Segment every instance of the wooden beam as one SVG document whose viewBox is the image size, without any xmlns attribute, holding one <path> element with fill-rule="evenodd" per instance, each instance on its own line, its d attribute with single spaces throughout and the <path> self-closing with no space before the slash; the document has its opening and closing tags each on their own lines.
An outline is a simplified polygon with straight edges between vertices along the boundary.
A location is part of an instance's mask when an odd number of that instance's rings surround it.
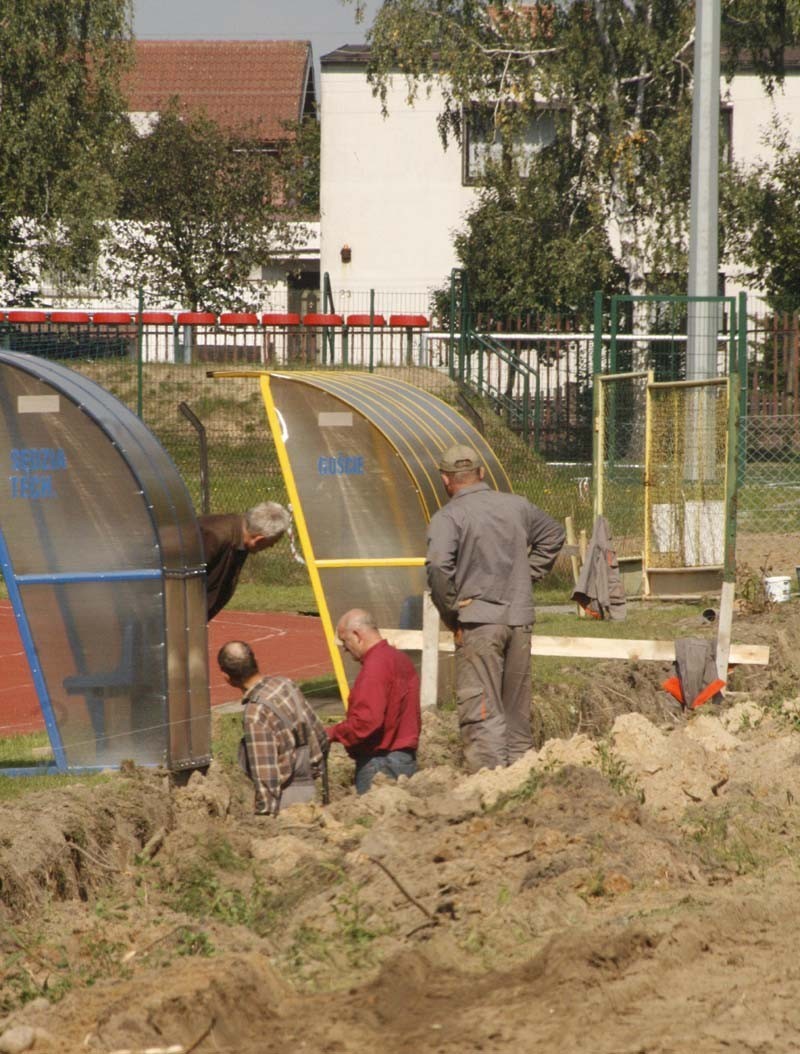
<svg viewBox="0 0 800 1054">
<path fill-rule="evenodd" d="M 422 648 L 420 702 L 423 709 L 436 706 L 438 693 L 438 665 L 440 646 L 440 620 L 438 612 L 431 599 L 430 592 L 426 590 L 423 594 L 422 638 Z"/>
<path fill-rule="evenodd" d="M 675 660 L 675 642 L 646 640 L 593 637 L 565 637 L 536 635 L 532 637 L 531 654 L 541 656 L 560 656 L 568 658 L 619 659 L 630 661 L 651 661 L 670 662 Z M 769 665 L 769 646 L 746 645 L 731 645 L 729 659 L 730 665 Z M 381 633 L 390 643 L 403 650 L 422 650 L 423 634 L 417 630 L 381 629 Z M 439 652 L 452 652 L 454 648 L 452 633 L 439 633 Z"/>
</svg>

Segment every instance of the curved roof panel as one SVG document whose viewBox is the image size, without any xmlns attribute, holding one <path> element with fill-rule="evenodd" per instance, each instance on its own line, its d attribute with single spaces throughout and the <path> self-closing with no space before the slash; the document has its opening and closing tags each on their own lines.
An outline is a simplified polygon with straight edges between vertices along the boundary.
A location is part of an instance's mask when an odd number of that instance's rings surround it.
<svg viewBox="0 0 800 1054">
<path fill-rule="evenodd" d="M 0 351 L 0 456 L 7 465 L 6 492 L 0 507 L 0 565 L 6 582 L 59 768 L 113 764 L 127 757 L 143 764 L 169 763 L 173 768 L 203 763 L 208 757 L 208 697 L 206 628 L 202 545 L 191 499 L 173 462 L 141 421 L 102 387 L 61 365 L 31 356 Z"/>
</svg>

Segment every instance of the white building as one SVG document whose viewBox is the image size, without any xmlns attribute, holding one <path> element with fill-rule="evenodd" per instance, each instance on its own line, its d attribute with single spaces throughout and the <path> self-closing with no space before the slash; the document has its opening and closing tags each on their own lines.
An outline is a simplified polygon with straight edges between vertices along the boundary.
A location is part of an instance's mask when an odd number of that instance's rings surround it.
<svg viewBox="0 0 800 1054">
<path fill-rule="evenodd" d="M 442 108 L 442 96 L 434 89 L 428 97 L 423 92 L 413 107 L 407 104 L 404 78 L 396 77 L 387 96 L 388 117 L 383 117 L 380 104 L 366 78 L 367 49 L 349 45 L 321 58 L 321 175 L 320 198 L 321 226 L 321 272 L 328 272 L 334 289 L 352 291 L 352 303 L 335 305 L 338 311 L 368 311 L 368 290 L 376 290 L 376 309 L 388 315 L 390 311 L 427 310 L 427 291 L 443 285 L 456 262 L 452 246 L 454 232 L 462 225 L 464 214 L 474 201 L 475 187 L 463 186 L 461 152 L 455 143 L 444 151 L 435 121 Z M 398 301 L 399 294 L 407 294 L 404 302 Z"/>
<path fill-rule="evenodd" d="M 475 198 L 474 170 L 486 148 L 483 143 L 455 142 L 443 148 L 436 121 L 442 110 L 442 96 L 435 88 L 427 95 L 423 87 L 414 105 L 408 104 L 406 79 L 399 73 L 390 83 L 386 101 L 387 117 L 366 78 L 368 48 L 349 44 L 321 58 L 321 273 L 328 273 L 337 296 L 336 311 L 366 311 L 369 290 L 374 288 L 376 311 L 426 309 L 428 290 L 445 286 L 451 269 L 458 265 L 452 242 Z M 745 64 L 732 82 L 720 81 L 724 120 L 729 122 L 733 160 L 745 164 L 770 155 L 763 139 L 774 117 L 785 121 L 794 131 L 795 145 L 800 146 L 800 49 L 786 53 L 786 79 L 770 98 L 757 74 Z M 527 139 L 529 149 L 546 140 L 552 126 L 545 111 Z M 726 277 L 726 294 L 738 292 L 734 267 Z"/>
</svg>

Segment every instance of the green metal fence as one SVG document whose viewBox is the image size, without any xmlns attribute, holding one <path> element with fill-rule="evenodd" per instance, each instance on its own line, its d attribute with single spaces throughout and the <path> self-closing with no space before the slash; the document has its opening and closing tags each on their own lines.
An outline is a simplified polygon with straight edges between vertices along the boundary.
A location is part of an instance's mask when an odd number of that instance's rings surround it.
<svg viewBox="0 0 800 1054">
<path fill-rule="evenodd" d="M 474 332 L 467 300 L 453 303 L 447 330 L 421 315 L 396 326 L 377 314 L 374 290 L 356 302 L 336 293 L 336 304 L 366 309 L 340 315 L 341 323 L 307 324 L 296 316 L 275 314 L 189 322 L 169 313 L 140 311 L 87 313 L 30 309 L 6 312 L 0 327 L 0 347 L 56 358 L 94 378 L 140 414 L 176 460 L 199 510 L 224 511 L 243 508 L 266 497 L 287 500 L 254 379 L 219 385 L 205 375 L 212 367 L 384 369 L 449 401 L 482 427 L 508 470 L 516 489 L 559 518 L 572 515 L 576 529 L 591 528 L 593 517 L 588 484 L 592 474 L 592 369 L 604 374 L 642 362 L 660 381 L 685 377 L 687 330 L 686 298 L 619 298 L 607 304 L 598 296 L 593 347 L 584 334 L 557 333 L 549 341 Z M 709 303 L 707 314 L 715 328 L 718 370 L 753 362 L 757 388 L 744 372 L 740 446 L 740 547 L 749 563 L 782 572 L 794 570 L 793 545 L 800 552 L 795 496 L 800 485 L 800 415 L 773 412 L 788 405 L 779 396 L 798 356 L 795 328 L 784 327 L 780 341 L 760 313 L 757 323 L 746 314 L 743 299 L 721 298 Z M 618 480 L 637 475 L 644 460 L 635 456 L 637 406 L 633 392 L 617 392 L 608 411 L 616 420 L 610 471 Z M 303 580 L 305 573 L 287 551 L 280 573 L 286 581 Z M 201 474 L 203 443 L 208 455 L 208 479 Z"/>
</svg>

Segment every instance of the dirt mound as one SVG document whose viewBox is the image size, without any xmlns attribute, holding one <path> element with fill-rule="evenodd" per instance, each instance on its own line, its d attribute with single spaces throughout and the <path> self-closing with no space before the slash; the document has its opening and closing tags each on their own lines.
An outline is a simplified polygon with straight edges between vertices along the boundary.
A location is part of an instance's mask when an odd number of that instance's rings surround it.
<svg viewBox="0 0 800 1054">
<path fill-rule="evenodd" d="M 128 770 L 93 788 L 69 787 L 28 796 L 0 817 L 0 1050 L 134 1052 L 270 1054 L 292 1048 L 351 1054 L 369 1049 L 503 1052 L 537 1049 L 571 1052 L 788 1051 L 796 1046 L 800 984 L 793 962 L 800 930 L 795 906 L 800 889 L 800 714 L 798 626 L 780 610 L 737 631 L 741 639 L 771 643 L 774 661 L 767 671 L 741 670 L 726 703 L 688 717 L 674 711 L 653 684 L 664 671 L 597 664 L 572 701 L 603 692 L 606 708 L 582 732 L 549 738 L 509 769 L 464 776 L 453 713 L 426 713 L 420 773 L 394 783 L 381 779 L 363 799 L 351 791 L 352 764 L 342 752 L 332 756 L 333 803 L 295 807 L 276 819 L 252 817 L 250 788 L 237 769 L 217 763 L 179 787 L 159 773 Z"/>
</svg>

